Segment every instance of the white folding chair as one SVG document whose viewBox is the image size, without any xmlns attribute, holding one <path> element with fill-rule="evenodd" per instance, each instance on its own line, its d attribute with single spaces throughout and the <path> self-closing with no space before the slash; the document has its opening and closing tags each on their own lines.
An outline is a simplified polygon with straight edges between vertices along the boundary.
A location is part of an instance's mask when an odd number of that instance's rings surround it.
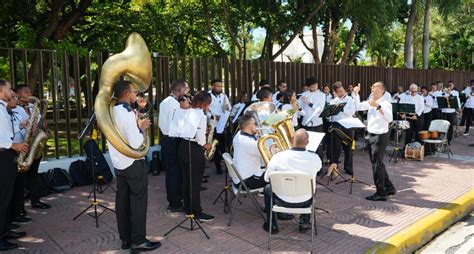
<svg viewBox="0 0 474 254">
<path fill-rule="evenodd" d="M 270 203 L 269 235 L 268 236 L 268 249 L 271 249 L 271 240 L 272 236 L 271 232 L 273 212 L 296 214 L 310 214 L 311 232 L 311 246 L 313 243 L 315 232 L 317 235 L 316 222 L 316 217 L 314 211 L 314 190 L 312 176 L 303 172 L 270 172 L 269 175 L 271 192 Z M 290 208 L 273 204 L 273 196 L 274 194 L 278 196 L 295 197 L 307 196 L 310 195 L 313 199 L 311 206 L 304 208 Z"/>
<path fill-rule="evenodd" d="M 236 178 L 240 180 L 240 183 L 238 188 L 235 187 L 233 183 L 230 184 L 232 191 L 234 195 L 233 204 L 231 205 L 231 209 L 228 224 L 230 227 L 234 215 L 237 204 L 239 201 L 239 197 L 241 194 L 248 195 L 264 220 L 266 220 L 263 210 L 255 198 L 255 194 L 263 191 L 263 188 L 253 189 L 249 189 L 237 171 L 234 166 L 232 156 L 228 153 L 224 153 L 222 156 L 225 162 L 227 169 L 228 169 L 228 173 L 231 178 Z"/>
<path fill-rule="evenodd" d="M 452 154 L 452 153 L 448 144 L 447 135 L 450 125 L 449 121 L 445 120 L 433 120 L 430 124 L 429 129 L 430 133 L 432 131 L 436 131 L 442 134 L 442 138 L 440 139 L 429 139 L 421 140 L 425 143 L 433 144 L 435 145 L 437 149 L 435 150 L 441 150 L 441 152 L 445 151 L 448 155 L 448 158 L 450 158 L 450 154 Z"/>
</svg>

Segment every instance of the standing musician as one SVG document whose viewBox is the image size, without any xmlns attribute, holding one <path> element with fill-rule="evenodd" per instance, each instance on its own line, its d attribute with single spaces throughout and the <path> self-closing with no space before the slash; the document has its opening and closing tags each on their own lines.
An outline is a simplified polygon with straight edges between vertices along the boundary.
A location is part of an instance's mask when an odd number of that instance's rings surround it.
<svg viewBox="0 0 474 254">
<path fill-rule="evenodd" d="M 29 194 L 32 208 L 41 209 L 48 209 L 52 206 L 40 200 L 39 189 L 37 182 L 37 176 L 39 167 L 42 157 L 39 158 L 34 160 L 28 171 L 26 173 L 26 188 Z M 22 119 L 27 120 L 31 117 L 31 112 L 33 111 L 34 107 L 29 98 L 32 94 L 31 90 L 28 86 L 24 85 L 18 85 L 15 90 L 18 96 L 18 106 L 13 111 L 18 113 Z M 38 118 L 44 117 L 42 124 L 42 128 L 45 129 L 47 128 L 46 116 L 42 116 L 39 113 Z"/>
<path fill-rule="evenodd" d="M 383 159 L 389 138 L 389 125 L 393 119 L 391 103 L 382 97 L 385 90 L 384 84 L 381 82 L 377 82 L 372 85 L 371 89 L 374 97 L 368 100 L 369 101 L 360 102 L 360 95 L 359 97 L 360 86 L 355 86 L 353 96 L 357 110 L 368 110 L 367 118 L 368 144 L 368 150 L 371 163 L 376 191 L 374 195 L 366 197 L 367 200 L 376 201 L 387 201 L 387 196 L 396 194 L 396 190 L 391 182 L 387 173 Z"/>
<path fill-rule="evenodd" d="M 156 249 L 162 245 L 158 242 L 152 242 L 146 239 L 146 224 L 148 189 L 148 178 L 147 173 L 144 167 L 144 158 L 138 159 L 131 158 L 121 153 L 107 141 L 111 160 L 114 167 L 117 180 L 116 205 L 116 212 L 119 235 L 122 242 L 122 249 L 127 249 L 131 248 L 134 251 L 143 251 Z M 143 144 L 144 138 L 143 134 L 150 125 L 150 119 L 145 119 L 137 118 L 131 106 L 137 99 L 138 92 L 133 84 L 129 81 L 119 80 L 114 87 L 114 96 L 119 99 L 113 109 L 113 119 L 117 125 L 117 129 L 122 135 L 132 148 L 138 148 Z"/>
<path fill-rule="evenodd" d="M 332 87 L 334 92 L 337 97 L 330 101 L 330 105 L 334 105 L 344 103 L 346 103 L 342 111 L 336 115 L 330 117 L 329 121 L 331 126 L 340 130 L 344 132 L 348 136 L 353 140 L 354 134 L 354 129 L 346 129 L 341 126 L 338 122 L 343 119 L 352 118 L 356 112 L 353 98 L 349 97 L 346 92 L 341 82 L 335 82 Z M 344 170 L 348 175 L 353 175 L 352 150 L 352 143 L 343 143 L 339 136 L 334 133 L 335 130 L 330 133 L 329 138 L 329 144 L 327 154 L 331 164 L 338 164 L 341 151 L 341 146 L 344 151 Z"/>
<path fill-rule="evenodd" d="M 300 106 L 297 98 L 296 97 L 296 93 L 291 89 L 287 89 L 289 90 L 286 90 L 283 96 L 283 104 L 281 108 L 282 111 L 284 111 L 292 109 L 296 110 L 296 112 L 293 116 L 292 120 L 292 124 L 296 129 L 298 126 L 298 118 L 301 116 L 305 116 L 305 112 Z"/>
<path fill-rule="evenodd" d="M 464 136 L 468 136 L 469 134 L 469 129 L 472 122 L 473 117 L 474 113 L 474 79 L 470 81 L 470 86 L 469 86 L 463 91 L 466 95 L 467 99 L 464 105 L 465 120 L 466 122 Z"/>
<path fill-rule="evenodd" d="M 325 104 L 329 104 L 333 98 L 333 95 L 331 94 L 331 90 L 329 85 L 325 84 L 322 89 L 324 94 L 326 98 L 325 102 L 327 103 Z"/>
<path fill-rule="evenodd" d="M 244 114 L 239 120 L 240 131 L 233 137 L 233 146 L 234 150 L 233 157 L 233 162 L 237 172 L 238 172 L 249 189 L 255 189 L 264 187 L 266 183 L 263 176 L 264 170 L 260 166 L 261 155 L 258 148 L 258 141 L 256 137 L 257 131 L 256 119 L 250 114 Z M 237 178 L 232 178 L 232 181 L 235 187 L 239 188 L 240 180 Z"/>
<path fill-rule="evenodd" d="M 311 77 L 306 80 L 305 85 L 309 90 L 301 95 L 300 100 L 300 104 L 305 112 L 302 122 L 303 128 L 309 131 L 324 132 L 322 119 L 320 115 L 324 108 L 326 99 L 324 94 L 318 90 L 318 82 L 315 77 Z M 320 145 L 317 150 L 317 152 L 320 158 L 323 158 L 322 146 Z"/>
<path fill-rule="evenodd" d="M 409 90 L 410 88 L 410 94 L 401 96 L 400 103 L 411 104 L 415 105 L 415 114 L 410 116 L 406 116 L 406 118 L 410 123 L 410 127 L 407 131 L 406 135 L 405 144 L 411 143 L 414 137 L 417 142 L 421 142 L 418 134 L 423 128 L 423 115 L 425 104 L 423 96 L 418 94 L 418 86 L 415 84 L 411 84 Z"/>
<path fill-rule="evenodd" d="M 272 99 L 273 103 L 277 104 L 281 101 L 277 98 L 279 98 L 284 94 L 288 87 L 286 81 L 282 80 L 279 80 L 277 84 L 277 88 L 278 90 L 273 94 Z"/>
<path fill-rule="evenodd" d="M 457 120 L 457 116 L 456 111 L 460 111 L 460 105 L 459 92 L 455 90 L 454 89 L 454 84 L 451 80 L 450 82 L 449 80 L 447 89 L 445 89 L 441 95 L 448 100 L 451 96 L 457 99 L 458 107 L 457 109 L 451 108 L 442 108 L 441 110 L 442 114 L 442 118 L 450 122 L 450 126 L 449 126 L 447 138 L 448 139 L 448 143 L 450 146 L 453 135 L 453 129 L 456 124 Z"/>
<path fill-rule="evenodd" d="M 267 87 L 270 89 L 271 92 L 270 83 L 269 84 L 268 80 L 262 79 L 259 83 L 258 88 L 257 86 L 253 93 L 251 98 L 250 102 L 255 102 L 259 100 L 258 95 L 259 92 L 262 88 Z"/>
<path fill-rule="evenodd" d="M 231 105 L 229 99 L 226 94 L 223 93 L 222 88 L 222 84 L 221 80 L 216 79 L 211 81 L 212 90 L 208 92 L 212 98 L 210 106 L 210 115 L 214 115 L 216 118 L 216 123 L 229 111 L 231 110 Z M 213 137 L 219 141 L 218 145 L 213 158 L 212 159 L 214 162 L 217 174 L 223 174 L 221 163 L 222 159 L 222 154 L 226 152 L 226 133 L 225 129 L 219 133 L 215 127 L 214 130 L 214 135 Z"/>
<path fill-rule="evenodd" d="M 423 110 L 424 117 L 424 121 L 423 130 L 428 130 L 429 128 L 429 126 L 433 118 L 433 112 L 432 108 L 433 106 L 434 100 L 432 96 L 428 94 L 428 90 L 427 87 L 422 87 L 421 90 L 421 95 L 423 96 L 424 100 L 424 112 Z"/>
<path fill-rule="evenodd" d="M 0 79 L 0 131 L 0 159 L 2 166 L 0 173 L 0 251 L 4 251 L 18 248 L 18 245 L 8 242 L 7 239 L 23 237 L 27 233 L 21 232 L 16 232 L 10 231 L 11 222 L 10 209 L 10 203 L 12 198 L 15 180 L 17 173 L 16 154 L 21 152 L 25 153 L 28 152 L 28 145 L 24 143 L 14 143 L 15 130 L 13 120 L 11 114 L 7 110 L 7 103 L 13 98 L 13 93 L 11 83 L 3 79 Z"/>
<path fill-rule="evenodd" d="M 178 152 L 178 161 L 182 176 L 182 192 L 184 204 L 184 210 L 188 215 L 192 214 L 200 221 L 212 221 L 214 216 L 207 214 L 202 211 L 200 199 L 201 183 L 205 166 L 204 150 L 211 149 L 211 144 L 206 144 L 207 118 L 206 113 L 209 109 L 211 102 L 211 97 L 209 93 L 204 91 L 199 91 L 193 98 L 191 104 L 191 108 L 186 110 L 188 121 L 191 119 L 196 120 L 196 126 L 185 126 L 182 128 L 173 130 L 174 132 L 169 135 L 179 137 Z M 183 138 L 185 132 L 192 132 L 193 138 Z"/>
<path fill-rule="evenodd" d="M 433 99 L 433 103 L 432 112 L 433 112 L 432 117 L 433 120 L 438 119 L 442 119 L 441 110 L 441 108 L 439 108 L 437 100 L 437 97 L 442 97 L 443 95 L 443 83 L 439 81 L 435 83 L 432 85 L 431 97 L 432 95 Z M 437 88 L 433 89 L 433 85 Z"/>
<path fill-rule="evenodd" d="M 167 209 L 173 212 L 181 212 L 183 207 L 182 203 L 181 182 L 182 181 L 181 172 L 178 165 L 178 139 L 169 136 L 169 132 L 171 127 L 171 123 L 176 111 L 180 106 L 179 100 L 185 95 L 187 83 L 183 80 L 175 80 L 171 85 L 171 94 L 160 103 L 159 110 L 159 127 L 162 134 L 160 139 L 161 147 L 161 153 L 162 159 L 166 173 L 165 179 L 168 205 Z"/>
<path fill-rule="evenodd" d="M 248 95 L 246 91 L 241 91 L 238 96 L 237 101 L 233 106 L 231 110 L 230 117 L 232 118 L 233 124 L 233 129 L 236 129 L 236 123 L 237 119 L 241 116 L 247 106 L 249 105 L 248 100 Z"/>
</svg>

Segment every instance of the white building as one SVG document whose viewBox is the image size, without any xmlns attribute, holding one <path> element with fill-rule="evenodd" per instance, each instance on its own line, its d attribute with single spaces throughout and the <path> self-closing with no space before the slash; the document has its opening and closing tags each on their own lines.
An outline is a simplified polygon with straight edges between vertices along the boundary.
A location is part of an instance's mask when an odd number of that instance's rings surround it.
<svg viewBox="0 0 474 254">
<path fill-rule="evenodd" d="M 283 52 L 275 58 L 275 61 L 287 62 L 291 62 L 296 60 L 300 58 L 303 63 L 315 63 L 312 54 L 306 48 L 303 44 L 299 36 L 297 36 Z M 321 59 L 322 54 L 324 46 L 324 37 L 322 32 L 318 27 L 318 35 L 317 42 L 319 57 Z M 307 30 L 303 32 L 304 34 L 304 41 L 311 49 L 313 46 L 312 30 Z M 281 48 L 280 45 L 274 45 L 273 48 L 274 53 L 278 51 Z"/>
</svg>

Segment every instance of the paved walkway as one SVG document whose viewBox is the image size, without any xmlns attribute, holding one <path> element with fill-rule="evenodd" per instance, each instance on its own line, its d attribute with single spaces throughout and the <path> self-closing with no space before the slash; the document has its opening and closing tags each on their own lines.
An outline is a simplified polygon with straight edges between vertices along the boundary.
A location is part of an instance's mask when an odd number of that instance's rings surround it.
<svg viewBox="0 0 474 254">
<path fill-rule="evenodd" d="M 319 185 L 317 192 L 317 206 L 329 210 L 328 214 L 317 210 L 317 221 L 318 233 L 313 246 L 306 242 L 275 240 L 272 245 L 274 251 L 314 251 L 318 253 L 362 253 L 376 243 L 385 239 L 446 204 L 474 188 L 474 161 L 460 158 L 450 160 L 437 156 L 427 156 L 423 162 L 411 161 L 395 164 L 385 161 L 391 178 L 399 193 L 386 202 L 371 202 L 365 200 L 365 196 L 372 195 L 375 187 L 355 184 L 351 195 L 349 195 L 349 184 L 330 185 L 334 193 L 329 192 Z M 227 226 L 227 215 L 223 213 L 223 204 L 211 205 L 224 183 L 223 176 L 214 175 L 213 170 L 208 170 L 211 176 L 206 191 L 202 192 L 202 201 L 205 211 L 216 216 L 216 221 L 204 223 L 204 227 L 212 239 L 208 240 L 198 231 L 191 232 L 179 228 L 166 238 L 163 234 L 184 218 L 183 214 L 170 214 L 166 209 L 166 195 L 164 185 L 164 174 L 149 177 L 148 235 L 150 239 L 162 241 L 163 245 L 158 252 L 175 253 L 238 253 L 242 252 L 257 253 L 265 252 L 267 245 L 267 234 L 262 228 L 262 221 L 249 199 L 243 199 L 235 216 L 232 226 Z M 15 253 L 121 253 L 115 218 L 113 214 L 106 212 L 100 218 L 100 227 L 96 229 L 93 219 L 88 216 L 82 216 L 76 222 L 71 219 L 89 204 L 87 197 L 90 187 L 80 187 L 62 194 L 51 195 L 45 199 L 54 207 L 45 211 L 27 209 L 34 222 L 24 227 L 29 236 L 20 240 L 21 249 Z M 372 184 L 372 175 L 366 151 L 356 150 L 354 157 L 354 168 L 358 179 Z M 474 149 L 466 145 L 474 142 L 474 136 L 466 137 L 460 136 L 455 139 L 452 148 L 454 153 L 471 159 L 474 155 Z M 280 235 L 309 238 L 309 236 L 298 233 L 297 219 L 289 222 L 280 222 Z M 109 191 L 98 195 L 105 205 L 114 208 L 114 194 Z"/>
</svg>

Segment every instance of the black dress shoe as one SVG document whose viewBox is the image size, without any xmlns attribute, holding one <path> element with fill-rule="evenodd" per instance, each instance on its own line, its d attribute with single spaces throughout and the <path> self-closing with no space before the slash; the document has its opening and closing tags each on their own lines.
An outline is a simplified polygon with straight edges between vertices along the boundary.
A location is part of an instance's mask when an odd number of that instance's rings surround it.
<svg viewBox="0 0 474 254">
<path fill-rule="evenodd" d="M 311 229 L 311 224 L 309 223 L 300 223 L 299 226 L 299 232 L 301 233 L 305 233 L 309 230 Z"/>
<path fill-rule="evenodd" d="M 147 239 L 144 243 L 140 244 L 133 244 L 131 245 L 131 249 L 134 251 L 149 251 L 154 250 L 160 247 L 161 245 L 161 243 L 159 242 L 152 242 L 148 240 Z"/>
<path fill-rule="evenodd" d="M 130 249 L 131 247 L 131 243 L 128 241 L 122 241 L 121 249 L 124 250 Z"/>
<path fill-rule="evenodd" d="M 174 207 L 168 206 L 167 209 L 168 210 L 172 213 L 184 212 L 183 211 L 183 206 Z"/>
<path fill-rule="evenodd" d="M 201 191 L 203 191 L 207 190 L 207 187 L 201 186 Z"/>
<path fill-rule="evenodd" d="M 10 229 L 12 231 L 16 231 L 21 230 L 21 228 L 18 224 L 12 223 L 11 222 Z"/>
<path fill-rule="evenodd" d="M 19 224 L 27 224 L 31 222 L 32 220 L 31 218 L 23 216 L 18 216 L 20 217 L 16 217 L 15 220 L 14 218 L 12 222 Z"/>
<path fill-rule="evenodd" d="M 397 192 L 395 189 L 390 191 L 389 192 L 388 190 L 387 195 L 392 196 L 390 195 L 395 195 Z"/>
<path fill-rule="evenodd" d="M 366 197 L 367 200 L 374 201 L 385 201 L 387 200 L 387 196 L 382 196 L 375 194 L 374 195 Z"/>
<path fill-rule="evenodd" d="M 4 233 L 4 238 L 7 239 L 16 239 L 21 238 L 27 235 L 26 232 L 18 232 L 10 231 L 5 234 Z"/>
<path fill-rule="evenodd" d="M 32 207 L 34 208 L 41 209 L 48 209 L 52 207 L 48 204 L 41 201 L 37 201 L 39 202 L 32 203 Z"/>
<path fill-rule="evenodd" d="M 277 234 L 279 232 L 278 227 L 274 224 L 272 224 L 272 227 L 271 234 Z M 263 225 L 263 229 L 268 232 L 269 230 L 269 225 L 266 221 Z"/>
<path fill-rule="evenodd" d="M 208 180 L 204 178 L 201 180 L 201 183 L 208 183 Z"/>
<path fill-rule="evenodd" d="M 209 178 L 211 176 L 207 175 L 203 175 L 203 178 Z"/>
<path fill-rule="evenodd" d="M 0 239 L 0 251 L 5 251 L 14 249 L 18 248 L 18 245 L 16 244 L 11 243 L 7 241 L 4 239 Z"/>
</svg>

